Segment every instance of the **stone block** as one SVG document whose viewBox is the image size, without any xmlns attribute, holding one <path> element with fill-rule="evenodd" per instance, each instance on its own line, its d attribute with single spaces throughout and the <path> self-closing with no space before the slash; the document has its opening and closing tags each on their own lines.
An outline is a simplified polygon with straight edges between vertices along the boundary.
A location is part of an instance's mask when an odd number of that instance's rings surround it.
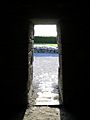
<svg viewBox="0 0 90 120">
<path fill-rule="evenodd" d="M 32 65 L 33 63 L 33 51 L 30 51 L 28 54 L 28 65 Z"/>
<path fill-rule="evenodd" d="M 33 77 L 33 66 L 31 64 L 28 69 L 28 81 L 27 85 L 28 87 L 27 86 L 29 92 L 30 88 L 30 87 L 32 83 Z"/>
</svg>

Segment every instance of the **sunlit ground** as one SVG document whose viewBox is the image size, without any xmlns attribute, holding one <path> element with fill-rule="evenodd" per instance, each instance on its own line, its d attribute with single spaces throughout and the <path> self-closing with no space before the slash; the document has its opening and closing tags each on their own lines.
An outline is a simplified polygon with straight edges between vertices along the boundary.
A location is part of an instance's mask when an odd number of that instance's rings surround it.
<svg viewBox="0 0 90 120">
<path fill-rule="evenodd" d="M 55 44 L 34 44 L 34 46 L 38 45 L 37 46 L 39 45 L 42 46 L 50 46 L 51 47 L 52 46 L 57 47 L 59 45 Z"/>
</svg>

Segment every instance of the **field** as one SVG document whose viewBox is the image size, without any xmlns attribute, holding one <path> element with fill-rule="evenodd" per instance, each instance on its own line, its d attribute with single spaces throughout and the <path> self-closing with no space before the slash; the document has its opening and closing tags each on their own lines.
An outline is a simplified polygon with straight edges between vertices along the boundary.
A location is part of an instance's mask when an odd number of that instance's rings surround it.
<svg viewBox="0 0 90 120">
<path fill-rule="evenodd" d="M 56 47 L 57 47 L 57 44 L 33 44 L 36 45 L 45 46 Z"/>
<path fill-rule="evenodd" d="M 51 36 L 47 37 L 45 37 L 41 36 L 43 37 L 37 36 L 35 36 L 34 39 L 34 43 L 36 44 L 40 43 L 41 44 L 46 44 L 44 43 L 49 44 L 57 44 L 57 37 L 49 37 Z"/>
</svg>

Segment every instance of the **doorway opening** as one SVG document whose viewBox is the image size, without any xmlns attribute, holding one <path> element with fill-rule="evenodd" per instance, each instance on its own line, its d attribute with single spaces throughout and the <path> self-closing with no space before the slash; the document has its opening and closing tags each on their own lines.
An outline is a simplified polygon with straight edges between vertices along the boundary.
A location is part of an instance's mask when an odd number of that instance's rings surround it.
<svg viewBox="0 0 90 120">
<path fill-rule="evenodd" d="M 33 67 L 33 80 L 32 82 L 34 91 L 36 95 L 35 105 L 58 105 L 60 104 L 59 99 L 58 75 L 59 59 L 58 53 L 57 36 L 57 28 L 56 24 L 41 24 L 37 25 L 34 25 L 34 51 L 33 58 L 34 56 Z"/>
<path fill-rule="evenodd" d="M 46 19 L 42 20 L 41 19 L 37 20 L 36 19 L 31 22 L 30 21 L 29 31 L 29 35 L 28 54 L 28 66 L 29 64 L 28 71 L 28 98 L 29 106 L 25 113 L 24 120 L 28 120 L 28 118 L 31 120 L 49 120 L 47 119 L 54 120 L 61 120 L 60 117 L 60 109 L 59 109 L 62 99 L 61 101 L 60 86 L 60 69 L 61 65 L 60 60 L 60 46 L 61 48 L 60 41 L 60 33 L 59 24 L 58 26 L 56 20 L 50 20 Z"/>
</svg>

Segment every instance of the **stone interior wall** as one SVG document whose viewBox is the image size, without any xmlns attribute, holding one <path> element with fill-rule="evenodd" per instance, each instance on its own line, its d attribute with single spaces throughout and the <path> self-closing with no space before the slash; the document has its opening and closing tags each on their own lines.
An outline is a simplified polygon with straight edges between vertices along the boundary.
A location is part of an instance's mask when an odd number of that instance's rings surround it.
<svg viewBox="0 0 90 120">
<path fill-rule="evenodd" d="M 60 20 L 57 24 L 57 38 L 58 50 L 59 58 L 59 62 L 58 75 L 59 91 L 60 91 L 60 104 L 63 104 L 63 85 L 62 72 L 62 49 L 61 36 L 60 24 Z"/>
<path fill-rule="evenodd" d="M 15 3 L 14 5 L 8 4 L 6 5 L 5 3 L 5 15 L 3 12 L 2 21 L 1 23 L 4 24 L 1 26 L 2 32 L 2 39 L 0 42 L 0 54 L 1 52 L 0 58 L 1 62 L 0 63 L 1 64 L 0 67 L 1 76 L 0 80 L 1 82 L 0 86 L 1 96 L 1 101 L 2 101 L 0 105 L 1 115 L 1 119 L 6 120 L 18 120 L 23 118 L 24 111 L 26 110 L 28 102 L 28 97 L 27 95 L 28 91 L 27 87 L 28 77 L 28 32 L 29 22 L 27 18 L 20 14 L 20 10 L 16 10 L 19 8 L 15 8 Z M 7 17 L 7 21 L 6 19 Z"/>
<path fill-rule="evenodd" d="M 75 13 L 73 8 L 73 12 L 70 12 L 66 15 L 68 16 L 63 16 L 61 19 L 61 25 L 60 23 L 61 31 L 62 51 L 62 66 L 63 84 L 63 103 L 65 107 L 65 108 L 76 116 L 77 116 L 79 120 L 84 119 L 86 119 L 88 115 L 88 110 L 86 113 L 85 109 L 86 110 L 89 103 L 88 101 L 89 91 L 89 84 L 88 86 L 89 80 L 89 75 L 88 77 L 90 62 L 89 64 L 89 60 L 90 54 L 88 53 L 90 49 L 89 50 L 88 43 L 89 45 L 88 36 L 88 23 L 83 14 L 79 9 L 76 9 Z"/>
<path fill-rule="evenodd" d="M 28 38 L 29 36 L 28 47 L 28 81 L 27 86 L 28 84 L 28 90 L 29 94 L 32 94 L 32 87 L 33 73 L 33 55 L 34 47 L 33 49 L 34 43 L 34 24 L 31 22 L 30 21 L 29 27 L 29 31 Z"/>
<path fill-rule="evenodd" d="M 27 89 L 28 77 L 28 68 L 29 70 L 28 63 L 28 31 L 28 27 L 30 24 L 29 19 L 33 18 L 37 18 L 42 19 L 42 18 L 49 19 L 56 18 L 60 19 L 61 40 L 62 44 L 62 64 L 63 86 L 63 101 L 65 108 L 80 118 L 86 118 L 89 114 L 87 108 L 89 106 L 90 100 L 89 102 L 90 90 L 90 85 L 89 83 L 90 79 L 89 74 L 90 76 L 90 59 L 89 28 L 89 8 L 87 0 L 79 3 L 79 0 L 78 2 L 72 1 L 74 2 L 62 2 L 56 3 L 58 2 L 54 1 L 47 6 L 47 2 L 38 4 L 38 5 L 30 1 L 31 2 L 26 3 L 25 1 L 21 3 L 22 2 L 9 3 L 9 2 L 2 5 L 3 7 L 1 11 L 2 12 L 0 21 L 1 25 L 0 27 L 1 29 L 0 51 L 0 67 L 1 71 L 0 72 L 1 94 L 0 94 L 2 102 L 0 102 L 0 108 L 4 116 L 2 116 L 7 118 L 5 119 L 13 120 L 10 118 L 15 117 L 26 108 L 27 104 L 27 92 L 30 88 Z"/>
</svg>

